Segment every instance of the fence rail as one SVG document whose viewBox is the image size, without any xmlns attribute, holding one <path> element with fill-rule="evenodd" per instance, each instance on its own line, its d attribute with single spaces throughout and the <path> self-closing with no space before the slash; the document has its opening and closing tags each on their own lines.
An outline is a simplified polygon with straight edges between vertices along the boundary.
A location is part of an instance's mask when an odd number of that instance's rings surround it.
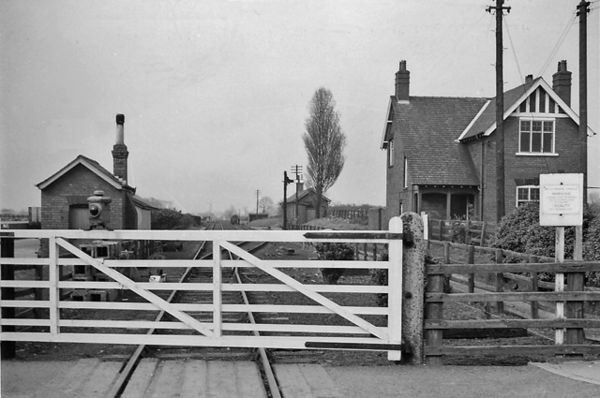
<svg viewBox="0 0 600 398">
<path fill-rule="evenodd" d="M 428 219 L 428 225 L 429 237 L 436 240 L 458 242 L 480 246 L 487 246 L 492 242 L 496 232 L 496 223 L 483 221 L 465 220 L 450 220 Z"/>
<path fill-rule="evenodd" d="M 513 353 L 523 355 L 548 356 L 564 354 L 593 355 L 600 354 L 600 345 L 586 341 L 583 329 L 600 329 L 600 320 L 597 315 L 589 314 L 584 319 L 584 303 L 600 302 L 600 290 L 585 287 L 581 276 L 586 272 L 600 272 L 600 262 L 580 261 L 557 262 L 551 257 L 528 255 L 511 251 L 437 240 L 428 240 L 428 253 L 435 255 L 441 263 L 427 264 L 426 269 L 428 290 L 425 296 L 426 310 L 425 330 L 429 342 L 424 351 L 433 363 L 441 363 L 442 356 L 457 355 L 485 355 Z M 449 346 L 444 344 L 442 334 L 444 330 L 463 329 L 505 329 L 509 328 L 550 329 L 564 331 L 567 341 L 556 340 L 554 345 Z M 450 303 L 483 303 L 487 319 L 466 320 L 448 319 L 444 318 L 444 306 Z M 538 280 L 541 272 L 548 274 L 563 274 L 568 282 L 564 291 L 555 291 L 555 283 Z M 565 315 L 554 315 L 554 310 L 560 306 L 566 307 Z M 506 319 L 507 314 L 517 314 L 524 319 Z M 504 262 L 506 258 L 520 262 Z"/>
</svg>

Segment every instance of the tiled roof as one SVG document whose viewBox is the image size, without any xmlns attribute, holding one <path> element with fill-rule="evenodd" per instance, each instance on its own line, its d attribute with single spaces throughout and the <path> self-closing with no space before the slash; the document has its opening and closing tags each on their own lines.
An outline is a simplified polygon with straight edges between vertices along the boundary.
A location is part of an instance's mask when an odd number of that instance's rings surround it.
<svg viewBox="0 0 600 398">
<path fill-rule="evenodd" d="M 461 134 L 488 99 L 484 98 L 460 97 L 417 97 L 410 97 L 409 103 L 399 103 L 393 98 L 392 102 L 394 109 L 393 135 L 400 138 L 400 142 L 403 146 L 396 149 L 405 152 L 408 160 L 408 172 L 411 177 L 412 183 L 423 185 L 479 185 L 472 161 L 465 146 L 456 141 Z"/>
<path fill-rule="evenodd" d="M 130 186 L 122 179 L 114 175 L 102 166 L 96 161 L 83 155 L 78 155 L 75 159 L 58 171 L 43 181 L 37 184 L 38 189 L 44 189 L 53 183 L 77 165 L 82 165 L 100 177 L 114 186 L 118 189 L 125 189 L 134 190 L 136 189 Z"/>
<path fill-rule="evenodd" d="M 315 194 L 316 196 L 316 191 L 312 188 L 308 188 L 298 192 L 298 200 L 299 202 L 303 199 L 311 194 Z M 296 199 L 296 193 L 294 193 L 287 198 L 287 203 L 295 203 Z M 322 199 L 325 202 L 330 202 L 331 200 L 326 197 L 323 194 Z"/>
<path fill-rule="evenodd" d="M 460 138 L 461 141 L 478 135 L 483 133 L 495 124 L 496 120 L 496 107 L 495 105 L 496 97 L 493 97 L 488 105 L 465 133 Z M 541 78 L 539 77 L 531 81 L 516 87 L 504 93 L 504 113 L 532 86 Z"/>
</svg>

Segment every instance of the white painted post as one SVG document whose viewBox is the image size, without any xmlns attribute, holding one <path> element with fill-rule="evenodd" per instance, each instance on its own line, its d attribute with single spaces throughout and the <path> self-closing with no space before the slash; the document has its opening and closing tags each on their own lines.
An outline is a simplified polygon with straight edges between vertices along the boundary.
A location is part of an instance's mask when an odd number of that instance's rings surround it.
<svg viewBox="0 0 600 398">
<path fill-rule="evenodd" d="M 564 262 L 564 227 L 556 227 L 555 240 L 555 260 L 558 264 Z M 555 273 L 555 291 L 560 292 L 564 291 L 565 286 L 564 273 Z M 565 319 L 565 306 L 564 302 L 556 302 L 556 319 Z M 565 329 L 555 329 L 555 344 L 560 345 L 564 344 L 565 333 Z"/>
<path fill-rule="evenodd" d="M 59 335 L 59 312 L 58 305 L 60 298 L 58 286 L 59 280 L 58 249 L 55 236 L 49 237 L 49 306 L 50 334 L 54 336 Z"/>
<path fill-rule="evenodd" d="M 220 241 L 213 241 L 213 327 L 214 337 L 221 337 L 222 319 L 222 302 L 221 287 L 222 281 L 221 258 L 221 246 Z"/>
<path fill-rule="evenodd" d="M 391 240 L 389 244 L 389 254 L 388 285 L 389 292 L 388 295 L 388 336 L 390 344 L 400 344 L 402 340 L 402 288 L 403 284 L 402 279 L 402 267 L 403 245 L 402 240 Z M 392 217 L 389 222 L 389 231 L 392 233 L 403 233 L 403 223 L 401 217 Z M 388 351 L 388 360 L 393 361 L 397 361 L 401 360 L 401 351 Z"/>
<path fill-rule="evenodd" d="M 429 240 L 429 231 L 428 227 L 429 223 L 429 217 L 427 213 L 425 212 L 421 212 L 421 217 L 423 225 L 423 239 L 425 240 Z"/>
</svg>

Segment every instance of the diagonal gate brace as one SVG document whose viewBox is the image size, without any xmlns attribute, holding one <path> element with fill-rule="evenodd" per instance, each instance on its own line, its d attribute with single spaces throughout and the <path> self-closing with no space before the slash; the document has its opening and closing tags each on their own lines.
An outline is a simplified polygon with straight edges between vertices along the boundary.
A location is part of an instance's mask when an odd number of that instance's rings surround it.
<svg viewBox="0 0 600 398">
<path fill-rule="evenodd" d="M 351 322 L 357 326 L 375 336 L 387 341 L 388 337 L 386 332 L 380 328 L 368 322 L 354 314 L 346 310 L 346 309 L 317 292 L 277 269 L 265 263 L 265 262 L 240 248 L 232 243 L 223 241 L 219 242 L 221 246 L 241 258 L 301 293 Z"/>
<path fill-rule="evenodd" d="M 139 295 L 158 307 L 158 308 L 167 312 L 191 328 L 206 336 L 212 337 L 213 333 L 210 329 L 200 322 L 189 315 L 179 310 L 172 304 L 153 293 L 148 290 L 138 287 L 136 283 L 119 272 L 105 265 L 101 262 L 93 258 L 82 251 L 78 248 L 62 238 L 57 238 L 56 243 L 90 265 L 94 267 L 125 287 Z"/>
</svg>

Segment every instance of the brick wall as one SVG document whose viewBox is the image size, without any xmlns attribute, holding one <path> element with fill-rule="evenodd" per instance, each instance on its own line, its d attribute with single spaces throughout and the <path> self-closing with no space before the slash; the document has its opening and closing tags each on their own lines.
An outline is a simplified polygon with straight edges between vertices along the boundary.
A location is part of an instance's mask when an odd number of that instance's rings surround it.
<svg viewBox="0 0 600 398">
<path fill-rule="evenodd" d="M 519 117 L 508 117 L 504 124 L 505 138 L 505 214 L 511 213 L 516 205 L 516 180 L 536 179 L 543 173 L 580 173 L 579 157 L 581 141 L 577 132 L 577 125 L 569 118 L 557 118 L 555 124 L 555 149 L 558 155 L 540 156 L 529 156 L 517 155 L 519 142 Z M 495 154 L 496 148 L 495 135 L 468 144 L 470 153 L 480 180 L 481 178 L 481 155 L 483 142 L 484 181 L 482 189 L 483 201 L 483 221 L 495 221 L 496 215 L 496 167 Z"/>
<path fill-rule="evenodd" d="M 87 206 L 87 197 L 92 195 L 95 190 L 103 190 L 105 195 L 111 197 L 112 201 L 110 205 L 111 216 L 110 221 L 110 227 L 113 229 L 123 229 L 125 226 L 125 192 L 120 191 L 93 173 L 83 166 L 78 165 L 44 190 L 41 195 L 42 208 L 41 212 L 42 216 L 42 229 L 67 229 L 69 226 L 69 207 L 76 205 Z"/>
</svg>

